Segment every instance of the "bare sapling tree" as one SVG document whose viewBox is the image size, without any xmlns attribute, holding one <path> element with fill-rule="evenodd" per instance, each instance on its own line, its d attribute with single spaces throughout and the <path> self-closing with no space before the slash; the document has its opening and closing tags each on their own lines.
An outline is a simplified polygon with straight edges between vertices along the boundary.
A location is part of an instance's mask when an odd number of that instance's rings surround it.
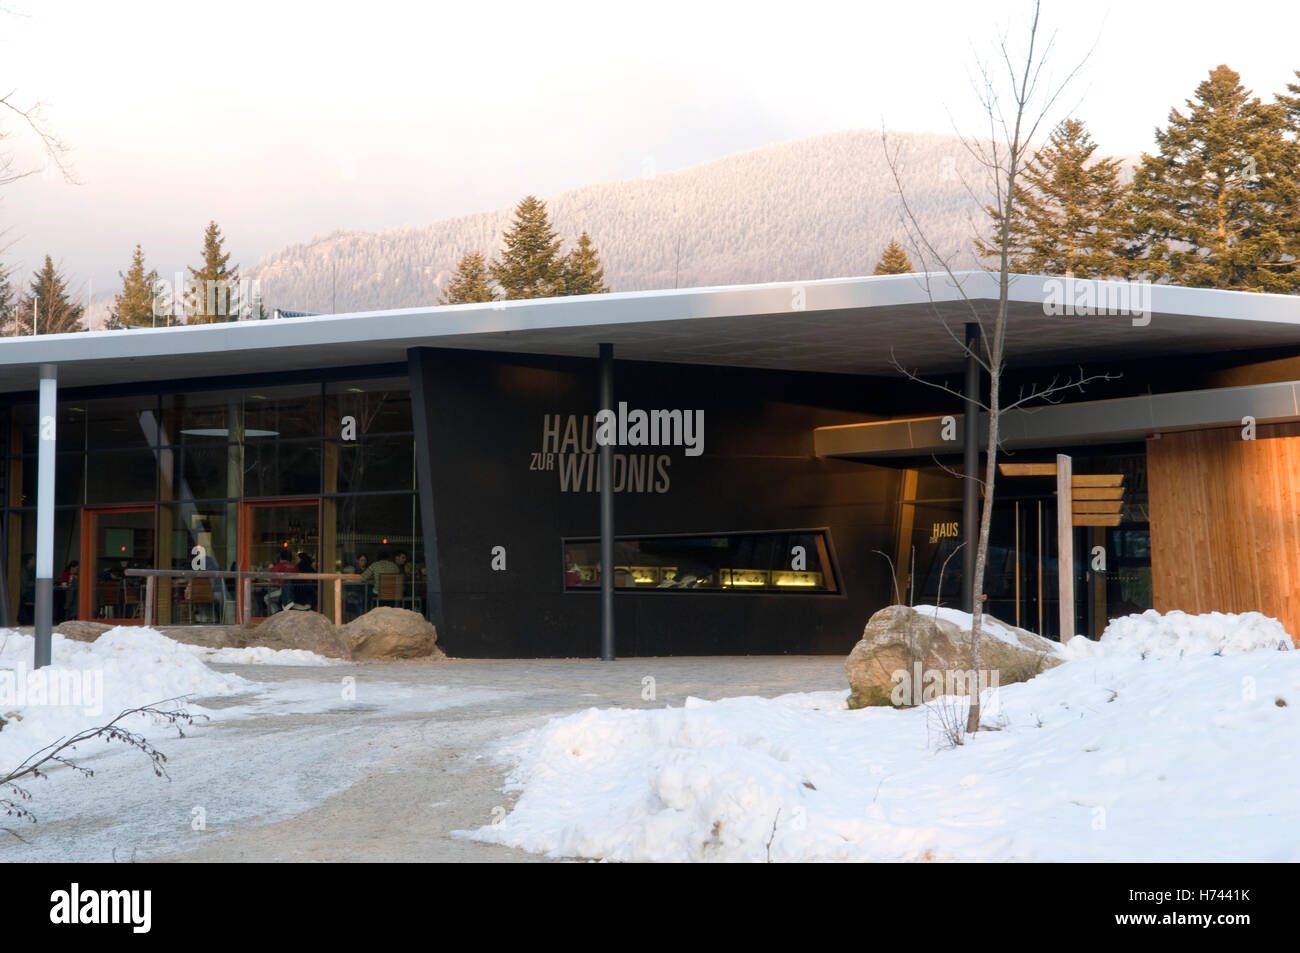
<svg viewBox="0 0 1300 953">
<path fill-rule="evenodd" d="M 58 739 L 35 752 L 14 768 L 0 775 L 0 810 L 5 816 L 32 823 L 36 822 L 35 814 L 26 806 L 32 799 L 32 792 L 23 785 L 30 781 L 47 778 L 50 769 L 61 765 L 87 777 L 93 777 L 94 771 L 78 763 L 72 757 L 77 745 L 100 737 L 108 743 L 118 742 L 142 752 L 150 762 L 155 776 L 169 780 L 165 767 L 167 757 L 140 732 L 128 729 L 122 722 L 139 714 L 176 729 L 178 737 L 184 737 L 184 728 L 200 720 L 207 720 L 207 716 L 191 714 L 183 708 L 169 707 L 179 699 L 169 699 L 155 703 L 125 710 L 103 725 L 85 729 L 67 737 Z M 11 828 L 0 827 L 4 831 L 21 840 L 21 835 Z"/>
<path fill-rule="evenodd" d="M 960 180 L 985 222 L 992 219 L 997 245 L 997 303 L 991 316 L 969 295 L 950 260 L 928 238 L 904 186 L 899 145 L 891 146 L 887 132 L 882 131 L 883 148 L 900 201 L 900 213 L 906 234 L 922 265 L 919 277 L 934 303 L 932 280 L 945 280 L 959 294 L 966 323 L 975 323 L 981 328 L 977 344 L 968 345 L 962 332 L 935 306 L 935 315 L 964 356 L 974 359 L 987 377 L 989 396 L 986 402 L 977 394 L 968 395 L 908 368 L 895 359 L 894 366 L 908 378 L 958 396 L 986 414 L 987 434 L 984 474 L 961 472 L 961 478 L 980 482 L 980 515 L 972 581 L 971 657 L 974 670 L 982 671 L 981 635 L 983 620 L 982 595 L 987 564 L 1002 414 L 1035 400 L 1048 400 L 1065 390 L 1080 390 L 1088 383 L 1113 376 L 1102 374 L 1054 377 L 1049 383 L 1024 386 L 1015 400 L 1003 404 L 1001 390 L 1005 355 L 1009 293 L 1011 278 L 1010 243 L 1021 174 L 1031 155 L 1039 129 L 1055 109 L 1062 94 L 1088 59 L 1087 53 L 1059 82 L 1045 74 L 1056 42 L 1054 33 L 1043 43 L 1040 34 L 1040 3 L 1035 1 L 1026 31 L 1025 48 L 1019 55 L 1013 51 L 1005 34 L 1000 40 L 994 64 L 979 62 L 974 86 L 988 127 L 985 137 L 971 137 L 958 130 L 958 138 L 984 178 L 979 189 L 963 175 Z M 980 700 L 978 686 L 971 695 L 965 731 L 972 734 L 980 728 Z"/>
</svg>

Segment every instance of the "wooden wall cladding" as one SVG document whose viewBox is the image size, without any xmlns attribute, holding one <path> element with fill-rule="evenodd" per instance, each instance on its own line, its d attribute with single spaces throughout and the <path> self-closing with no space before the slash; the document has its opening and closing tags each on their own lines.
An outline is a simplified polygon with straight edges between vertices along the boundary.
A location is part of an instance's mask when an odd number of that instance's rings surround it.
<svg viewBox="0 0 1300 953">
<path fill-rule="evenodd" d="M 1300 643 L 1300 424 L 1259 425 L 1255 440 L 1243 440 L 1241 428 L 1166 433 L 1147 442 L 1148 483 L 1154 606 L 1158 611 L 1221 612 L 1257 611 L 1279 619 L 1293 639 Z"/>
</svg>

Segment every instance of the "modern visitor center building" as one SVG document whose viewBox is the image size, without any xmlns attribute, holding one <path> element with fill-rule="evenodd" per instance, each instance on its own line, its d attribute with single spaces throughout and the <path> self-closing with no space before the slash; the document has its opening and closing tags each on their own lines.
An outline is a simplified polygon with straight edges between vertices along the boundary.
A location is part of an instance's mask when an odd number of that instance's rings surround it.
<svg viewBox="0 0 1300 953">
<path fill-rule="evenodd" d="M 334 587 L 300 582 L 293 602 L 350 617 L 381 601 L 425 612 L 453 656 L 598 656 L 605 635 L 618 655 L 846 653 L 873 611 L 898 601 L 959 606 L 971 599 L 965 544 L 974 528 L 966 397 L 989 387 L 962 347 L 974 324 L 989 330 L 999 294 L 994 276 L 977 271 L 944 278 L 911 275 L 589 296 L 0 340 L 0 492 L 5 624 L 29 624 L 37 617 L 143 621 L 136 569 L 209 569 L 267 570 L 289 559 L 305 572 L 354 572 L 366 562 L 402 566 L 394 585 L 350 582 L 336 608 Z M 1088 381 L 1006 412 L 984 598 L 996 617 L 1055 638 L 1065 627 L 1096 636 L 1109 618 L 1149 608 L 1265 612 L 1300 636 L 1300 297 L 1016 276 L 1009 295 L 1003 403 L 1055 382 Z M 268 581 L 253 590 L 179 579 L 158 585 L 157 623 L 234 622 L 277 609 Z M 1075 497 L 1059 520 L 1057 455 L 1069 456 Z M 1061 565 L 1074 577 L 1072 605 L 1059 605 Z"/>
</svg>

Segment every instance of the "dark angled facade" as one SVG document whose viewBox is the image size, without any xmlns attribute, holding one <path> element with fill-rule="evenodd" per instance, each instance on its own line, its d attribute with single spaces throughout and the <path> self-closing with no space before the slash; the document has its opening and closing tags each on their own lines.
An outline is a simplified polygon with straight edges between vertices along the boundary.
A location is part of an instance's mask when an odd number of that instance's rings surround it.
<svg viewBox="0 0 1300 953">
<path fill-rule="evenodd" d="M 284 570 L 286 582 L 258 582 L 249 611 L 257 619 L 292 605 L 334 613 L 333 587 L 293 581 L 287 570 L 371 573 L 342 590 L 345 620 L 377 604 L 405 605 L 431 617 L 449 654 L 467 657 L 596 656 L 600 643 L 599 343 L 613 343 L 619 441 L 613 452 L 615 633 L 618 655 L 844 653 L 874 611 L 894 601 L 960 603 L 963 584 L 962 445 L 944 437 L 962 417 L 962 355 L 943 325 L 960 327 L 970 309 L 953 291 L 936 303 L 911 275 L 784 285 L 631 294 L 0 341 L 5 607 L 9 623 L 30 624 L 35 607 L 40 427 L 36 387 L 43 366 L 58 375 L 53 528 L 53 617 L 140 622 L 140 586 L 125 568 Z M 1108 617 L 1149 608 L 1260 610 L 1288 619 L 1289 566 L 1261 570 L 1239 607 L 1207 580 L 1189 583 L 1181 533 L 1203 521 L 1212 534 L 1214 500 L 1195 502 L 1174 482 L 1181 471 L 1257 472 L 1262 462 L 1219 440 L 1249 414 L 1267 439 L 1244 450 L 1284 469 L 1300 414 L 1286 396 L 1300 366 L 1300 303 L 1280 297 L 1156 288 L 1151 321 L 1046 315 L 1042 278 L 1021 278 L 1012 316 L 1008 386 L 1018 388 L 1072 368 L 1106 377 L 1044 410 L 1007 418 L 1007 461 L 1046 462 L 1069 453 L 1077 474 L 1123 475 L 1115 525 L 1075 527 L 1075 630 L 1097 635 Z M 999 483 L 986 593 L 994 615 L 1051 636 L 1058 632 L 1055 483 L 1011 474 Z M 237 586 L 198 580 L 162 584 L 156 611 L 159 624 L 235 622 L 245 609 Z M 967 292 L 987 314 L 986 276 L 973 274 Z M 916 371 L 941 390 L 899 374 L 899 365 Z M 1090 568 L 1098 546 L 1107 555 L 1104 571 Z"/>
</svg>

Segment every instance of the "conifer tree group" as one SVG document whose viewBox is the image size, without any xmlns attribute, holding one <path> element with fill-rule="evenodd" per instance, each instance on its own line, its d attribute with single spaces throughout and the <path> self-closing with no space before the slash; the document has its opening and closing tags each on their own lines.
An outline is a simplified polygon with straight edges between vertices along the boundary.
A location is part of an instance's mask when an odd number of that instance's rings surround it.
<svg viewBox="0 0 1300 953">
<path fill-rule="evenodd" d="M 1182 109 L 1175 108 L 1155 134 L 1156 151 L 1142 155 L 1127 184 L 1119 160 L 1100 156 L 1083 120 L 1071 116 L 1058 125 L 1022 172 L 1007 246 L 1015 272 L 1082 277 L 1142 279 L 1189 286 L 1300 294 L 1300 74 L 1269 102 L 1251 93 L 1228 66 L 1212 69 Z M 566 254 L 543 201 L 530 194 L 518 204 L 494 259 L 477 250 L 464 253 L 437 303 L 450 304 L 608 293 L 600 256 L 586 230 Z M 200 266 L 191 267 L 180 315 L 159 310 L 160 280 L 137 243 L 110 312 L 108 328 L 131 328 L 163 323 L 227 321 L 262 310 L 259 303 L 240 301 L 240 276 L 215 220 L 204 229 Z M 0 334 L 59 333 L 84 329 L 84 307 L 73 302 L 66 279 L 48 254 L 25 293 L 0 261 Z M 915 270 L 902 245 L 891 239 L 873 270 L 876 275 L 906 274 Z M 975 240 L 977 254 L 996 259 L 1001 250 L 995 237 Z"/>
<path fill-rule="evenodd" d="M 1096 147 L 1082 121 L 1070 117 L 1056 128 L 1025 170 L 1007 248 L 1014 271 L 1081 277 L 1143 279 L 1196 287 L 1287 293 L 1300 292 L 1300 82 L 1268 103 L 1244 89 L 1236 72 L 1220 65 L 1200 84 L 1184 110 L 1172 109 L 1166 126 L 1156 130 L 1156 153 L 1142 155 L 1129 185 L 1123 184 L 1118 160 L 1093 157 Z M 976 240 L 977 251 L 986 258 L 1000 253 L 996 239 Z"/>
<path fill-rule="evenodd" d="M 503 247 L 498 257 L 490 261 L 479 251 L 468 252 L 459 261 L 451 280 L 438 301 L 443 305 L 533 298 L 607 293 L 609 289 L 603 279 L 604 274 L 597 250 L 587 232 L 582 232 L 573 250 L 566 254 L 561 251 L 563 243 L 551 225 L 545 202 L 530 194 L 516 206 L 512 223 L 503 234 Z"/>
</svg>

